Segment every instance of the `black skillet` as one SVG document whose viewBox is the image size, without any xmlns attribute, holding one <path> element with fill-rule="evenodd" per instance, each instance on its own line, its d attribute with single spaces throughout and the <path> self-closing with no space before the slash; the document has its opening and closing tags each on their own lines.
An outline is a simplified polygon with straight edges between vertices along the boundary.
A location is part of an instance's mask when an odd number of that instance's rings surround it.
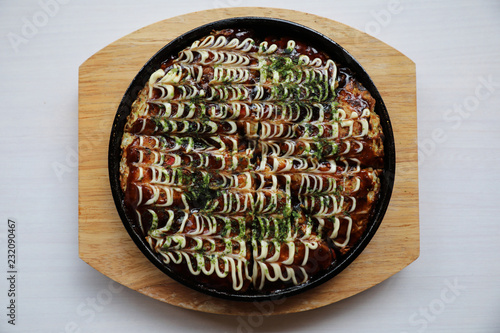
<svg viewBox="0 0 500 333">
<path fill-rule="evenodd" d="M 191 288 L 209 295 L 233 300 L 250 301 L 280 298 L 297 294 L 317 286 L 334 277 L 347 267 L 363 250 L 371 240 L 381 223 L 389 203 L 394 183 L 395 169 L 395 146 L 393 134 L 388 112 L 379 93 L 368 74 L 356 60 L 344 49 L 334 41 L 322 34 L 309 28 L 296 23 L 279 19 L 256 17 L 239 17 L 214 22 L 201 26 L 178 37 L 159 50 L 144 66 L 135 77 L 126 92 L 118 108 L 114 121 L 109 144 L 108 166 L 111 189 L 115 204 L 124 226 L 135 243 L 147 258 L 159 269 L 173 279 Z M 266 36 L 270 35 L 292 37 L 296 40 L 303 41 L 319 50 L 324 52 L 332 59 L 343 66 L 350 68 L 356 77 L 376 100 L 376 112 L 380 117 L 384 135 L 384 170 L 381 179 L 381 187 L 380 196 L 373 213 L 370 224 L 357 244 L 345 255 L 337 260 L 337 264 L 321 275 L 314 277 L 307 283 L 281 290 L 276 291 L 271 294 L 242 294 L 215 290 L 199 284 L 194 277 L 192 279 L 180 277 L 173 273 L 150 248 L 139 229 L 133 224 L 133 219 L 128 216 L 124 204 L 124 196 L 120 187 L 119 174 L 119 167 L 121 155 L 120 145 L 126 119 L 131 110 L 131 106 L 138 93 L 148 81 L 151 74 L 160 67 L 162 62 L 190 45 L 196 40 L 209 34 L 214 30 L 219 30 L 226 28 L 241 28 L 252 29 L 258 35 Z"/>
</svg>

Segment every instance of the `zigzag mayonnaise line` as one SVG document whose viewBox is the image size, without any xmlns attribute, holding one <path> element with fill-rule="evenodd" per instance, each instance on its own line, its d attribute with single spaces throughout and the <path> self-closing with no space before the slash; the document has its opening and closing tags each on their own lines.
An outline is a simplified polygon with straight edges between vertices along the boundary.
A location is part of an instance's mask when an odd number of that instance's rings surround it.
<svg viewBox="0 0 500 333">
<path fill-rule="evenodd" d="M 180 276 L 193 279 L 211 289 L 248 294 L 267 293 L 302 284 L 334 267 L 339 257 L 349 252 L 360 238 L 370 221 L 370 215 L 378 197 L 380 184 L 379 175 L 383 166 L 383 135 L 378 116 L 374 111 L 375 101 L 346 68 L 340 67 L 325 54 L 299 41 L 288 38 L 259 38 L 250 31 L 226 29 L 202 38 L 167 61 L 154 72 L 134 103 L 126 125 L 122 142 L 121 183 L 127 209 L 158 256 Z"/>
</svg>

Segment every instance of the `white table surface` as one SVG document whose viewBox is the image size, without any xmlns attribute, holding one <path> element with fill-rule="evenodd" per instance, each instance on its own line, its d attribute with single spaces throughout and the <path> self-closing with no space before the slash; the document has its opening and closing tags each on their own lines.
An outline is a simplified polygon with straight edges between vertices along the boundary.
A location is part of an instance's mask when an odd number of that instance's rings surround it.
<svg viewBox="0 0 500 333">
<path fill-rule="evenodd" d="M 388 0 L 366 1 L 256 1 L 244 0 L 174 1 L 62 0 L 54 7 L 54 0 L 0 1 L 0 133 L 1 137 L 0 154 L 0 326 L 0 332 L 277 332 L 500 332 L 500 206 L 498 199 L 500 184 L 500 1 L 403 1 L 398 5 Z M 417 65 L 421 254 L 418 260 L 402 271 L 374 288 L 343 301 L 315 310 L 286 316 L 236 317 L 198 313 L 162 303 L 115 284 L 79 259 L 77 239 L 78 213 L 77 151 L 78 87 L 78 67 L 90 56 L 113 41 L 146 25 L 184 13 L 222 6 L 262 6 L 288 8 L 324 16 L 370 33 L 408 56 Z M 8 325 L 7 220 L 16 220 L 17 251 L 16 326 Z"/>
</svg>

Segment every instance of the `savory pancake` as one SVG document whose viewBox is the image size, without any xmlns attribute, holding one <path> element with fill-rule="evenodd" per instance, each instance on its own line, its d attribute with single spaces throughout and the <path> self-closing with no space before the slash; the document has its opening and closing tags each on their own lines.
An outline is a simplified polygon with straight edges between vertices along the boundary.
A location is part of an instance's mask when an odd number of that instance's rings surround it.
<svg viewBox="0 0 500 333">
<path fill-rule="evenodd" d="M 246 294 L 269 293 L 305 283 L 334 266 L 359 240 L 370 223 L 373 210 L 378 198 L 384 154 L 382 130 L 372 97 L 351 72 L 326 54 L 303 42 L 283 37 L 260 38 L 248 30 L 226 29 L 208 35 L 165 61 L 152 75 L 132 106 L 122 139 L 121 182 L 127 209 L 155 253 L 179 275 L 192 278 L 211 289 Z"/>
</svg>

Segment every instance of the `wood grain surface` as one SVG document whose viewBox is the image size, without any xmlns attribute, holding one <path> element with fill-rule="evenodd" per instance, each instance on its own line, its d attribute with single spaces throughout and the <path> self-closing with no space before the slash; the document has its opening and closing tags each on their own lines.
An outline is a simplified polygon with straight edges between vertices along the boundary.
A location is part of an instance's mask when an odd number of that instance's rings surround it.
<svg viewBox="0 0 500 333">
<path fill-rule="evenodd" d="M 79 73 L 79 252 L 80 258 L 109 278 L 155 299 L 188 309 L 213 313 L 241 315 L 264 311 L 268 314 L 282 314 L 310 310 L 336 302 L 361 292 L 383 281 L 398 272 L 419 257 L 419 220 L 417 150 L 416 81 L 414 63 L 398 51 L 373 37 L 340 23 L 314 15 L 290 10 L 267 8 L 225 8 L 192 13 L 172 18 L 150 25 L 120 39 L 96 53 L 80 66 Z M 262 304 L 224 300 L 205 295 L 183 286 L 169 278 L 152 264 L 147 259 L 132 241 L 124 227 L 115 208 L 109 184 L 107 162 L 108 146 L 113 120 L 121 99 L 131 81 L 147 60 L 166 44 L 179 35 L 203 24 L 226 18 L 240 16 L 256 16 L 280 18 L 296 22 L 321 32 L 341 45 L 357 59 L 370 75 L 386 104 L 392 123 L 396 145 L 396 179 L 391 201 L 383 222 L 371 242 L 356 260 L 339 275 L 322 285 L 299 295 L 276 301 L 263 309 Z"/>
</svg>

